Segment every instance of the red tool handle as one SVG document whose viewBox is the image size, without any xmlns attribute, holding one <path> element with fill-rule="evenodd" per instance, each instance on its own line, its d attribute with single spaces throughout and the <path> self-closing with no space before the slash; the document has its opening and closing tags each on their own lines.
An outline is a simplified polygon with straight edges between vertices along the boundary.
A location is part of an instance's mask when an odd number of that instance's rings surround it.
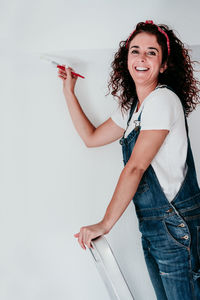
<svg viewBox="0 0 200 300">
<path fill-rule="evenodd" d="M 86 78 L 81 75 L 74 72 L 70 72 L 74 75 L 82 78 Z M 64 70 L 65 70 L 65 67 L 60 65 L 57 65 L 57 68 Z"/>
</svg>

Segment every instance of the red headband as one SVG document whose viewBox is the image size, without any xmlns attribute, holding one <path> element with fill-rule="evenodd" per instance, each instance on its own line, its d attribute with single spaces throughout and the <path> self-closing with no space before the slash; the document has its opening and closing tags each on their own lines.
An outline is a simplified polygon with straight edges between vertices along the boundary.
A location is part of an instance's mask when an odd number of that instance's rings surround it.
<svg viewBox="0 0 200 300">
<path fill-rule="evenodd" d="M 163 34 L 164 34 L 167 40 L 168 56 L 170 55 L 170 45 L 169 38 L 166 32 L 162 30 L 159 26 L 155 24 L 153 22 L 152 20 L 148 20 L 144 23 L 147 24 L 154 24 L 156 26 L 157 26 L 158 30 Z M 126 43 L 126 49 L 128 44 L 128 43 L 131 37 L 136 30 L 134 30 L 130 35 L 127 40 Z"/>
</svg>

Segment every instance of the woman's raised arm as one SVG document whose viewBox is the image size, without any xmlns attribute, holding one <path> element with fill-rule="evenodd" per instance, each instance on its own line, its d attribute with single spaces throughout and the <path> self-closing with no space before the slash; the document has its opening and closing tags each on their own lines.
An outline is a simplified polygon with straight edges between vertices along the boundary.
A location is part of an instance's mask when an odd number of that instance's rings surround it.
<svg viewBox="0 0 200 300">
<path fill-rule="evenodd" d="M 110 143 L 120 138 L 123 134 L 124 130 L 113 122 L 111 118 L 107 119 L 106 121 L 96 128 L 93 125 L 89 120 L 83 111 L 74 92 L 74 88 L 78 77 L 71 74 L 72 68 L 65 68 L 65 71 L 58 69 L 59 76 L 63 81 L 63 91 L 72 121 L 79 135 L 82 139 L 87 147 L 97 147 L 105 145 Z"/>
</svg>

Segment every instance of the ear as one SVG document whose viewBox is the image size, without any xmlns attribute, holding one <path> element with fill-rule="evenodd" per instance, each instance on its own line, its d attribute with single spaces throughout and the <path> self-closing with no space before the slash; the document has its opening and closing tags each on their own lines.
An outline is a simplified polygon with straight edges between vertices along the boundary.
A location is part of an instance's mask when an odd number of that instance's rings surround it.
<svg viewBox="0 0 200 300">
<path fill-rule="evenodd" d="M 160 73 L 163 73 L 167 68 L 167 62 L 165 62 L 165 63 L 161 65 L 160 69 Z"/>
</svg>

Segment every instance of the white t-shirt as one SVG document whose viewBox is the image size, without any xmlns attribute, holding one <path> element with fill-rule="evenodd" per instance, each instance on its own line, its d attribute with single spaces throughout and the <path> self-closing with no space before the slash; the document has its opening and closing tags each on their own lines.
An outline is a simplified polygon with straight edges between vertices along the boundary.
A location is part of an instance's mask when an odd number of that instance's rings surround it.
<svg viewBox="0 0 200 300">
<path fill-rule="evenodd" d="M 145 98 L 140 107 L 138 112 L 134 111 L 125 135 L 125 137 L 135 128 L 134 120 L 137 120 L 139 115 L 142 110 L 140 127 L 141 125 L 141 130 L 165 129 L 170 130 L 168 134 L 156 155 L 152 161 L 151 164 L 156 174 L 162 189 L 168 200 L 171 202 L 179 190 L 187 171 L 186 159 L 187 153 L 187 137 L 183 107 L 179 98 L 174 92 L 164 87 L 162 88 L 158 88 L 153 91 Z M 119 106 L 111 115 L 112 120 L 121 128 L 126 129 L 129 115 L 130 109 L 122 115 L 120 108 Z"/>
</svg>

